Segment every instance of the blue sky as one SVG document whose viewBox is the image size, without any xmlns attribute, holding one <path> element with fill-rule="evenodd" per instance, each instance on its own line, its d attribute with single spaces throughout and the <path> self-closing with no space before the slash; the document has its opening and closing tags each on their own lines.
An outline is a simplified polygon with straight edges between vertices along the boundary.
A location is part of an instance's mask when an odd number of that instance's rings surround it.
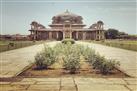
<svg viewBox="0 0 137 91">
<path fill-rule="evenodd" d="M 120 29 L 118 30 L 126 32 L 130 34 L 137 34 L 136 27 L 136 20 L 137 22 L 136 15 L 137 13 L 136 0 L 1 0 L 0 7 L 1 13 L 0 17 L 1 23 L 0 21 L 1 29 L 1 34 L 18 34 L 16 33 L 25 34 L 29 34 L 30 25 L 31 21 L 37 21 L 47 27 L 52 21 L 51 22 L 52 17 L 58 14 L 63 12 L 67 9 L 71 12 L 82 16 L 83 17 L 83 21 L 87 26 L 85 27 L 88 27 L 99 20 L 101 20 L 105 23 L 105 27 L 106 29 L 111 28 Z"/>
</svg>

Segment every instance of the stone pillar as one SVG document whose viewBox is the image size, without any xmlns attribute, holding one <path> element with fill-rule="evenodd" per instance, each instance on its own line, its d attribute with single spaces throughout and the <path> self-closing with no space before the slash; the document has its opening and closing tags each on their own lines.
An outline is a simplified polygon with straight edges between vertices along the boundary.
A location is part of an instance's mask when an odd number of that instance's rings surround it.
<svg viewBox="0 0 137 91">
<path fill-rule="evenodd" d="M 58 37 L 58 32 L 56 32 L 56 35 L 58 41 L 59 35 Z"/>
<path fill-rule="evenodd" d="M 76 39 L 78 39 L 78 32 L 76 32 Z"/>
<path fill-rule="evenodd" d="M 63 30 L 63 39 L 65 39 L 65 32 Z"/>
<path fill-rule="evenodd" d="M 52 37 L 52 32 L 49 32 L 49 38 L 51 41 Z"/>
<path fill-rule="evenodd" d="M 32 35 L 32 31 L 30 31 L 30 35 Z"/>
<path fill-rule="evenodd" d="M 98 36 L 99 38 L 98 39 L 100 40 L 100 30 L 98 30 L 99 32 Z"/>
<path fill-rule="evenodd" d="M 103 41 L 105 39 L 105 35 L 103 30 L 102 32 L 102 37 Z"/>
<path fill-rule="evenodd" d="M 36 34 L 37 36 L 36 30 L 34 30 L 34 40 L 36 40 Z"/>
<path fill-rule="evenodd" d="M 63 31 L 62 29 L 63 33 L 63 39 L 65 39 L 65 24 L 63 24 Z"/>
<path fill-rule="evenodd" d="M 69 34 L 71 40 L 72 38 L 72 32 L 71 23 L 70 25 L 70 31 L 69 29 L 70 36 Z"/>
<path fill-rule="evenodd" d="M 100 41 L 102 38 L 102 31 L 100 31 L 100 36 L 99 34 L 100 37 Z"/>
<path fill-rule="evenodd" d="M 86 32 L 84 32 L 83 35 L 83 40 L 87 39 L 86 38 Z"/>
<path fill-rule="evenodd" d="M 72 32 L 70 30 L 70 39 L 72 39 Z"/>
<path fill-rule="evenodd" d="M 103 39 L 105 39 L 105 31 L 103 29 Z"/>
<path fill-rule="evenodd" d="M 103 25 L 101 25 L 101 29 L 103 30 Z"/>
<path fill-rule="evenodd" d="M 98 30 L 94 33 L 96 33 L 96 40 L 98 40 Z"/>
<path fill-rule="evenodd" d="M 100 35 L 99 33 L 100 39 L 101 41 L 102 37 L 102 31 L 100 29 Z"/>
</svg>

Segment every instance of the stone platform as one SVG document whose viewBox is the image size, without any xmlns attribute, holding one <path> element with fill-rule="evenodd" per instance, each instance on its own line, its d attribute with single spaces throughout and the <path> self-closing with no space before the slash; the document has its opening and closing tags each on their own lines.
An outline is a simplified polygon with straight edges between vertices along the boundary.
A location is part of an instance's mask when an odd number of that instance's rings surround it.
<svg viewBox="0 0 137 91">
<path fill-rule="evenodd" d="M 74 77 L 62 77 L 58 78 L 23 78 L 21 81 L 17 82 L 1 82 L 0 89 L 0 91 L 137 91 L 137 79 L 135 78 L 92 78 Z"/>
</svg>

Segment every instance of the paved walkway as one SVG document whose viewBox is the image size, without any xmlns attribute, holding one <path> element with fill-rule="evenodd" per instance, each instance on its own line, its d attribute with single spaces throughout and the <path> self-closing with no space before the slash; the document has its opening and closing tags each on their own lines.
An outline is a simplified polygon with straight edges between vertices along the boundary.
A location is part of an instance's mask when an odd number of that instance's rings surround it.
<svg viewBox="0 0 137 91">
<path fill-rule="evenodd" d="M 77 41 L 76 43 L 86 45 L 90 47 L 91 47 L 97 51 L 95 52 L 97 52 L 101 55 L 105 56 L 106 58 L 113 59 L 117 59 L 115 60 L 120 61 L 120 69 L 130 75 L 130 76 L 137 77 L 137 52 L 127 50 L 123 49 L 117 48 L 106 46 L 99 44 L 84 42 Z"/>
<path fill-rule="evenodd" d="M 43 44 L 38 44 L 40 45 L 35 45 L 31 46 L 18 49 L 13 50 L 0 53 L 0 68 L 1 66 L 0 71 L 0 77 L 12 77 L 19 73 L 22 70 L 27 66 L 34 61 L 34 56 L 35 56 L 37 52 L 41 51 L 44 46 Z M 46 45 L 53 46 L 57 43 L 59 42 L 49 42 L 45 44 L 48 44 Z"/>
<path fill-rule="evenodd" d="M 84 78 L 80 77 L 72 78 L 74 77 L 65 78 L 61 77 L 63 78 L 25 78 L 18 82 L 1 82 L 0 85 L 0 91 L 137 91 L 137 79 L 133 78 L 101 78 Z"/>
</svg>

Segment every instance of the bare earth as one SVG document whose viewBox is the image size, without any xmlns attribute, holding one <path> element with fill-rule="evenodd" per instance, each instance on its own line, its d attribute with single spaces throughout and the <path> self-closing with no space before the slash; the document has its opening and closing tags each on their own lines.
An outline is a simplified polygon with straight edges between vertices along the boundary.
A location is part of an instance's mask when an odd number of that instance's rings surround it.
<svg viewBox="0 0 137 91">
<path fill-rule="evenodd" d="M 48 68 L 49 69 L 38 70 L 36 69 L 36 65 L 33 64 L 32 66 L 24 71 L 20 74 L 19 73 L 18 77 L 47 77 L 45 78 L 52 77 L 87 77 L 98 78 L 102 77 L 103 78 L 125 78 L 129 77 L 127 76 L 123 73 L 116 69 L 112 72 L 106 75 L 101 74 L 98 70 L 93 69 L 93 66 L 92 68 L 90 64 L 89 66 L 89 63 L 83 60 L 80 61 L 81 66 L 79 70 L 74 74 L 70 74 L 68 70 L 66 70 L 62 67 L 62 63 L 61 62 L 57 62 L 53 65 Z M 59 59 L 58 61 L 60 61 Z"/>
</svg>

